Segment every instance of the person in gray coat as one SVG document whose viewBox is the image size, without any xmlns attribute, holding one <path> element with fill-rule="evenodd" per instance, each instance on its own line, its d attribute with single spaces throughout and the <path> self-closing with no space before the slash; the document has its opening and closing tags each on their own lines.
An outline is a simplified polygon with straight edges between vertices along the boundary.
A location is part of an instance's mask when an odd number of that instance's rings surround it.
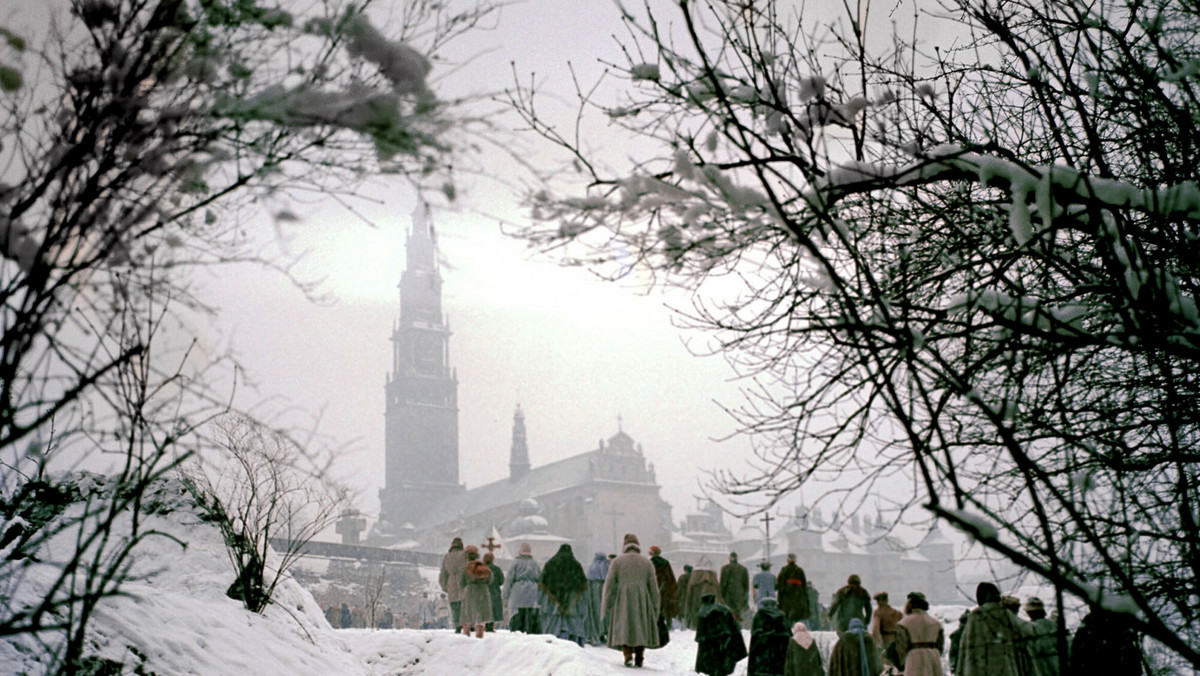
<svg viewBox="0 0 1200 676">
<path fill-rule="evenodd" d="M 640 546 L 636 535 L 628 534 L 624 536 L 623 553 L 612 562 L 604 584 L 603 597 L 604 618 L 608 621 L 607 646 L 622 649 L 625 666 L 643 666 L 645 648 L 657 648 L 660 644 L 657 624 L 660 611 L 660 603 L 658 585 L 654 567 L 650 560 L 640 554 Z"/>
<path fill-rule="evenodd" d="M 534 634 L 541 633 L 539 614 L 538 584 L 541 578 L 541 568 L 531 555 L 531 546 L 526 541 L 519 545 L 518 556 L 509 571 L 504 589 L 504 597 L 511 619 L 509 628 L 513 631 Z"/>
</svg>

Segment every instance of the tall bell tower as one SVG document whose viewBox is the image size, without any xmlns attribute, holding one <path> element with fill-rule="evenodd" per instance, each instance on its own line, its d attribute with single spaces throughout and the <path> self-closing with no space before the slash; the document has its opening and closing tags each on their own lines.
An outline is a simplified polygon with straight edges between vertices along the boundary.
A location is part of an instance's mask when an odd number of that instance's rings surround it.
<svg viewBox="0 0 1200 676">
<path fill-rule="evenodd" d="M 442 280 L 438 271 L 436 235 L 425 206 L 421 204 L 413 213 L 412 228 L 406 239 L 406 267 L 399 282 L 400 314 L 391 336 L 393 368 L 386 381 L 385 436 L 385 486 L 380 490 L 381 518 L 395 528 L 406 522 L 417 522 L 419 515 L 437 500 L 464 490 L 458 475 L 458 436 L 457 373 L 449 366 L 449 340 L 451 332 L 441 307 Z"/>
</svg>

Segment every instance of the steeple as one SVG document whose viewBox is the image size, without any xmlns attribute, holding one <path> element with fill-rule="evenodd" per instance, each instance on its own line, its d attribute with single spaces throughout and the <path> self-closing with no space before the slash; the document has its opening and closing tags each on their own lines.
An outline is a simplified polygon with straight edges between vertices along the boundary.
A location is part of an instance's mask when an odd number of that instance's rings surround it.
<svg viewBox="0 0 1200 676">
<path fill-rule="evenodd" d="M 406 266 L 399 283 L 400 316 L 392 332 L 392 372 L 385 385 L 385 485 L 381 492 L 381 519 L 395 526 L 405 522 L 418 522 L 424 510 L 439 499 L 463 490 L 458 477 L 458 432 L 457 377 L 449 362 L 449 325 L 442 313 L 441 298 L 442 280 L 438 269 L 436 235 L 425 206 L 420 204 L 412 213 L 412 227 L 406 239 Z"/>
<path fill-rule="evenodd" d="M 529 471 L 530 465 L 524 416 L 521 407 L 518 403 L 514 416 L 510 457 L 510 480 L 515 481 L 519 479 Z"/>
</svg>

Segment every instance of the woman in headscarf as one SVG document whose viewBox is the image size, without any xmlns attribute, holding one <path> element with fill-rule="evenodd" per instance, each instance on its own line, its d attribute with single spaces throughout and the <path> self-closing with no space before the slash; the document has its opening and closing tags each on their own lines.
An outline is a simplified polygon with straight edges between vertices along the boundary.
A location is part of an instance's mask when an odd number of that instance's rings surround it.
<svg viewBox="0 0 1200 676">
<path fill-rule="evenodd" d="M 570 544 L 562 544 L 555 555 L 548 560 L 543 568 L 539 588 L 542 592 L 542 633 L 573 641 L 582 647 L 584 641 L 586 618 L 585 595 L 588 589 L 587 578 L 580 563 L 575 559 Z"/>
<path fill-rule="evenodd" d="M 602 552 L 596 552 L 592 561 L 586 572 L 588 584 L 588 601 L 585 628 L 585 640 L 590 645 L 603 645 L 606 639 L 606 632 L 602 609 L 603 597 L 603 588 L 610 564 L 606 554 Z"/>
<path fill-rule="evenodd" d="M 508 574 L 508 581 L 504 593 L 505 600 L 508 604 L 511 618 L 510 628 L 515 631 L 532 634 L 541 633 L 539 617 L 538 588 L 542 572 L 540 566 L 532 557 L 530 543 L 522 542 L 519 547 L 519 553 Z"/>
<path fill-rule="evenodd" d="M 867 631 L 861 619 L 855 617 L 849 621 L 846 631 L 842 632 L 830 655 L 828 676 L 878 676 L 883 670 L 881 659 L 874 641 Z"/>
<path fill-rule="evenodd" d="M 826 676 L 820 653 L 814 638 L 803 621 L 798 621 L 792 627 L 791 638 L 788 644 L 783 672 L 784 676 Z"/>
<path fill-rule="evenodd" d="M 486 623 L 492 621 L 491 595 L 489 588 L 491 573 L 489 568 L 479 557 L 478 550 L 473 544 L 465 548 L 467 563 L 461 579 L 465 592 L 460 621 L 463 633 L 469 636 L 473 626 L 477 638 L 483 638 Z"/>
</svg>

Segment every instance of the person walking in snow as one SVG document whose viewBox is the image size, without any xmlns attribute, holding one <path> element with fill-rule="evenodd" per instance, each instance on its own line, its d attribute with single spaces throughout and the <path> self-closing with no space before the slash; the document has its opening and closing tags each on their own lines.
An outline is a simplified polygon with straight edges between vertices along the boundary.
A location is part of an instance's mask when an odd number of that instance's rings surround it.
<svg viewBox="0 0 1200 676">
<path fill-rule="evenodd" d="M 895 626 L 894 644 L 897 666 L 901 668 L 906 676 L 943 676 L 944 670 L 941 658 L 945 645 L 945 632 L 939 620 L 928 614 L 929 603 L 921 592 L 910 592 L 906 603 L 905 614 Z"/>
<path fill-rule="evenodd" d="M 814 638 L 803 620 L 793 623 L 790 640 L 787 647 L 783 676 L 826 676 L 821 656 Z"/>
<path fill-rule="evenodd" d="M 426 630 L 433 629 L 437 622 L 436 604 L 434 600 L 429 598 L 429 592 L 424 592 L 420 603 L 418 607 L 418 625 L 420 629 Z"/>
<path fill-rule="evenodd" d="M 958 676 L 1033 676 L 1034 670 L 1025 635 L 1020 625 L 1011 613 L 1002 606 L 1000 590 L 991 582 L 980 582 L 976 590 L 976 598 L 979 606 L 970 612 L 961 639 L 954 673 Z"/>
<path fill-rule="evenodd" d="M 606 630 L 603 615 L 603 588 L 610 566 L 610 562 L 604 552 L 596 552 L 586 572 L 588 582 L 587 603 L 587 615 L 585 625 L 585 641 L 590 645 L 603 645 L 606 641 Z"/>
<path fill-rule="evenodd" d="M 1067 676 L 1076 676 L 1100 674 L 1107 676 L 1137 676 L 1143 673 L 1142 652 L 1137 634 L 1128 619 L 1127 615 L 1095 607 L 1082 620 L 1073 638 L 1066 672 Z"/>
<path fill-rule="evenodd" d="M 721 601 L 732 611 L 740 626 L 748 608 L 749 586 L 749 574 L 747 569 L 738 562 L 738 556 L 736 552 L 730 552 L 729 561 L 721 570 L 719 583 Z"/>
<path fill-rule="evenodd" d="M 701 556 L 695 567 L 689 580 L 686 604 L 687 618 L 687 628 L 696 629 L 697 615 L 702 604 L 702 597 L 708 593 L 719 594 L 719 586 L 718 579 L 711 562 L 706 556 Z"/>
<path fill-rule="evenodd" d="M 878 648 L 867 631 L 861 618 L 854 617 L 848 622 L 846 630 L 840 633 L 838 640 L 830 654 L 828 676 L 877 676 L 884 670 L 879 655 Z"/>
<path fill-rule="evenodd" d="M 871 596 L 862 586 L 860 577 L 856 574 L 852 574 L 848 577 L 847 584 L 835 592 L 829 611 L 839 633 L 847 631 L 851 620 L 858 618 L 864 627 L 870 622 L 871 614 Z"/>
<path fill-rule="evenodd" d="M 700 599 L 701 605 L 696 615 L 696 627 L 695 640 L 698 644 L 695 666 L 695 672 L 712 676 L 728 676 L 732 674 L 738 661 L 744 658 L 748 655 L 740 625 L 731 609 L 718 602 L 715 594 L 709 592 L 702 595 Z"/>
<path fill-rule="evenodd" d="M 477 638 L 483 638 L 486 624 L 492 621 L 491 597 L 489 585 L 492 570 L 479 558 L 478 549 L 472 545 L 465 548 L 467 562 L 462 575 L 462 584 L 465 591 L 460 616 L 460 625 L 464 634 L 470 636 L 473 627 Z"/>
<path fill-rule="evenodd" d="M 503 598 L 507 602 L 511 619 L 510 626 L 511 631 L 533 634 L 541 633 L 539 617 L 538 588 L 542 573 L 539 564 L 532 559 L 530 543 L 522 542 L 519 546 L 518 555 L 509 572 Z"/>
<path fill-rule="evenodd" d="M 757 611 L 753 616 L 747 676 L 779 676 L 784 671 L 788 646 L 791 636 L 785 616 L 779 607 L 776 599 L 772 597 L 759 598 Z"/>
<path fill-rule="evenodd" d="M 450 605 L 452 625 L 456 631 L 460 626 L 460 613 L 465 591 L 462 581 L 467 562 L 466 554 L 463 548 L 463 543 L 461 537 L 453 537 L 448 552 L 444 555 L 439 573 L 439 586 L 446 595 Z"/>
<path fill-rule="evenodd" d="M 1030 597 L 1025 604 L 1025 612 L 1030 621 L 1032 636 L 1029 644 L 1031 655 L 1040 676 L 1060 676 L 1060 665 L 1058 643 L 1058 630 L 1056 622 L 1048 618 L 1043 601 L 1037 597 Z"/>
<path fill-rule="evenodd" d="M 796 554 L 790 552 L 787 556 L 787 563 L 780 571 L 775 582 L 780 607 L 791 624 L 799 621 L 806 621 L 810 619 L 808 591 L 808 581 L 804 570 L 796 563 Z M 818 629 L 811 625 L 806 625 L 806 629 Z"/>
<path fill-rule="evenodd" d="M 496 623 L 504 620 L 502 593 L 502 587 L 504 580 L 504 573 L 494 562 L 494 554 L 489 551 L 483 555 L 483 563 L 488 566 L 491 575 L 489 581 L 489 593 L 491 602 L 492 620 L 486 624 L 485 631 L 494 633 Z"/>
<path fill-rule="evenodd" d="M 756 608 L 760 606 L 762 600 L 766 598 L 776 598 L 776 577 L 770 571 L 770 562 L 764 559 L 759 563 L 760 572 L 756 573 L 751 580 L 751 584 L 753 593 L 753 598 Z"/>
<path fill-rule="evenodd" d="M 659 634 L 660 646 L 665 646 L 669 641 L 669 631 L 671 619 L 677 615 L 679 607 L 677 589 L 677 582 L 670 564 L 661 554 L 660 548 L 652 545 L 649 551 L 651 563 L 654 567 L 660 598 L 660 612 L 657 626 Z"/>
<path fill-rule="evenodd" d="M 603 614 L 608 627 L 607 646 L 622 651 L 625 666 L 642 666 L 644 662 L 644 652 L 646 648 L 656 648 L 660 646 L 657 622 L 660 612 L 660 599 L 654 565 L 640 553 L 640 544 L 635 534 L 626 534 L 623 539 L 623 553 L 612 561 L 603 589 Z"/>
<path fill-rule="evenodd" d="M 889 605 L 889 596 L 887 592 L 880 592 L 874 595 L 877 606 L 872 616 L 870 626 L 870 633 L 883 654 L 885 661 L 899 667 L 903 667 L 903 662 L 889 653 L 895 637 L 897 623 L 904 617 L 904 613 Z"/>
<path fill-rule="evenodd" d="M 678 577 L 676 589 L 679 602 L 679 610 L 677 616 L 681 629 L 688 627 L 687 616 L 687 611 L 688 589 L 693 568 L 690 564 L 683 565 L 683 573 Z"/>
<path fill-rule="evenodd" d="M 587 578 L 580 563 L 575 559 L 570 544 L 562 544 L 557 552 L 544 565 L 539 588 L 542 592 L 541 617 L 543 633 L 575 642 L 582 647 L 584 641 L 586 618 L 585 597 L 588 590 Z"/>
</svg>

